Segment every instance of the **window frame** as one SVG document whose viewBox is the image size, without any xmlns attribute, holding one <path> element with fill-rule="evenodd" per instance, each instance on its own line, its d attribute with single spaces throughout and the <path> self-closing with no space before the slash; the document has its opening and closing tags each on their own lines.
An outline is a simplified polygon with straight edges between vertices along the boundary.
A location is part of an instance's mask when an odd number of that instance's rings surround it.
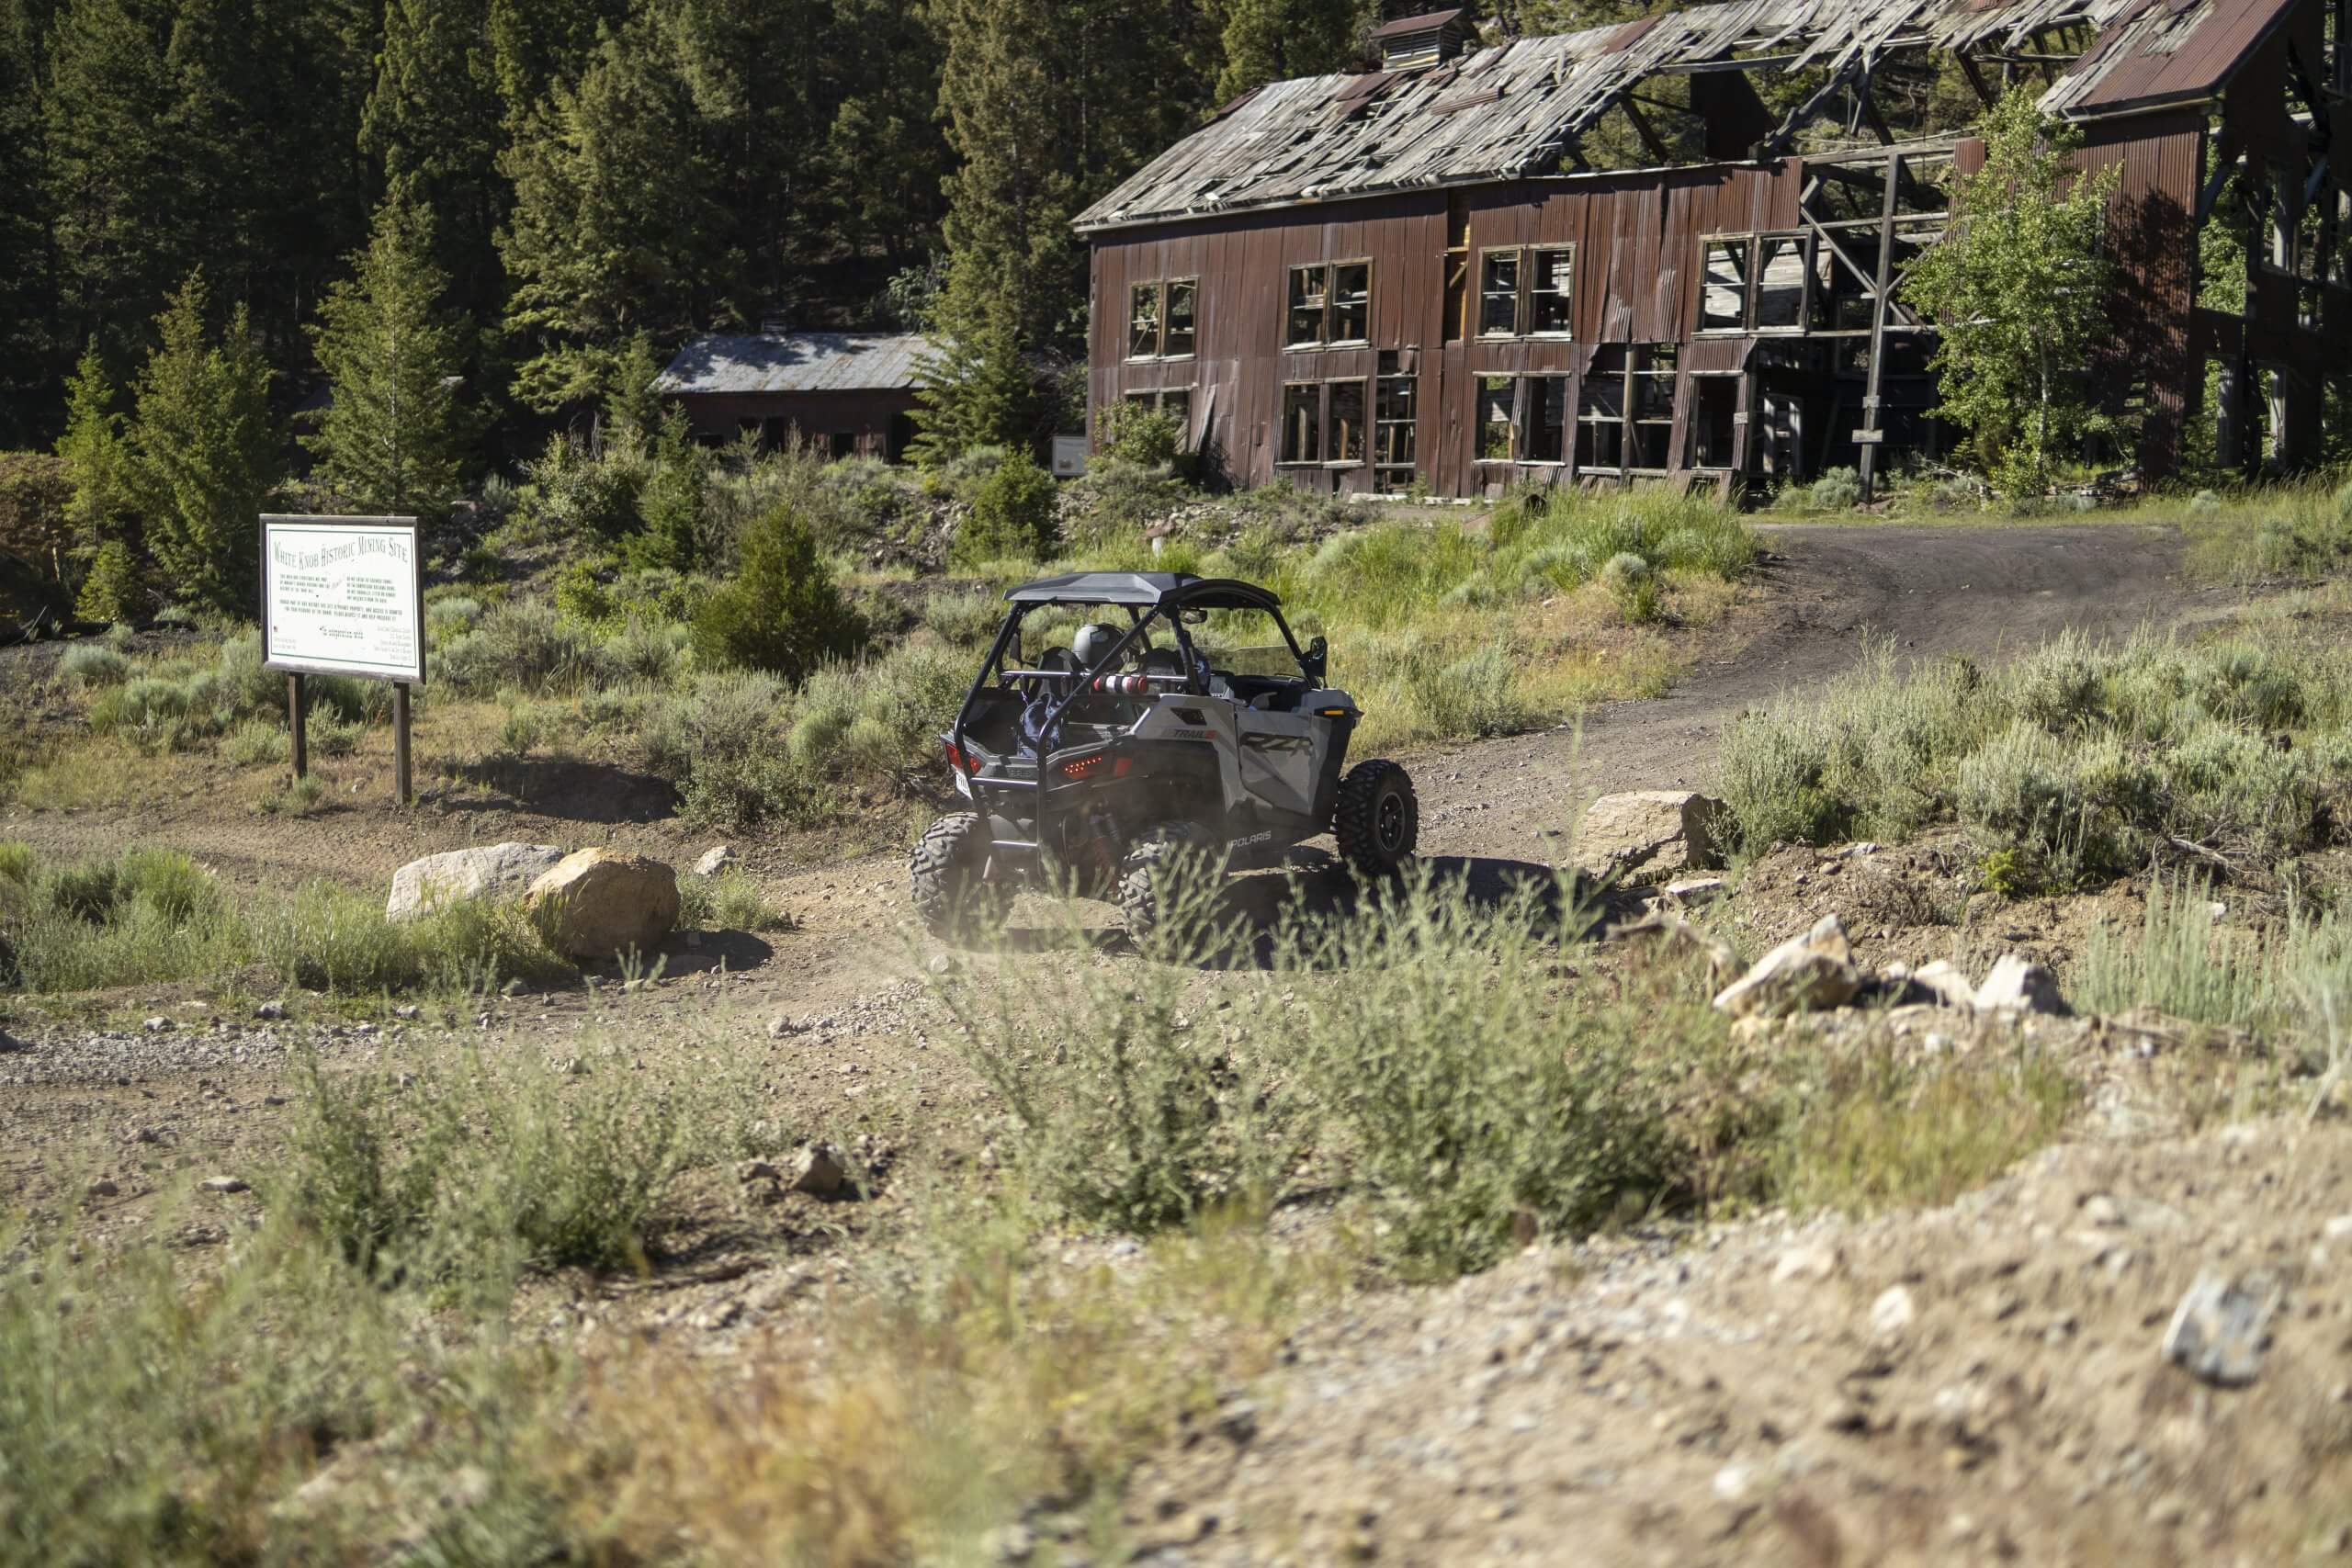
<svg viewBox="0 0 2352 1568">
<path fill-rule="evenodd" d="M 1159 357 L 1164 360 L 1190 359 L 1196 356 L 1199 330 L 1199 279 L 1197 276 L 1166 277 L 1162 281 L 1161 313 L 1161 352 Z M 1187 346 L 1180 351 L 1170 350 L 1168 345 L 1174 312 L 1172 307 L 1175 290 L 1181 287 L 1188 291 L 1189 307 L 1187 314 Z"/>
<path fill-rule="evenodd" d="M 1419 373 L 1396 369 L 1396 355 L 1384 353 L 1372 378 L 1374 401 L 1371 421 L 1371 464 L 1377 477 L 1399 475 L 1419 476 L 1418 433 L 1420 386 Z M 1385 438 L 1390 431 L 1402 431 L 1404 445 L 1409 449 L 1403 463 L 1385 459 Z M 1402 384 L 1408 412 L 1400 419 L 1386 412 L 1388 389 Z"/>
<path fill-rule="evenodd" d="M 1165 310 L 1165 279 L 1156 278 L 1131 282 L 1129 286 L 1129 305 L 1126 319 L 1126 360 L 1130 363 L 1158 359 L 1164 343 L 1166 320 Z M 1142 320 L 1140 305 L 1147 289 L 1151 295 L 1150 346 L 1148 352 L 1137 349 L 1138 324 Z"/>
<path fill-rule="evenodd" d="M 1195 358 L 1197 346 L 1198 276 L 1162 276 L 1133 281 L 1128 285 L 1129 294 L 1125 363 L 1145 363 Z M 1169 327 L 1173 292 L 1180 286 L 1190 289 L 1193 301 L 1191 336 L 1193 345 L 1175 354 L 1168 351 Z M 1150 351 L 1137 353 L 1136 339 L 1138 297 L 1146 289 L 1153 290 L 1155 311 Z"/>
<path fill-rule="evenodd" d="M 1808 229 L 1776 229 L 1747 231 L 1709 233 L 1699 236 L 1698 291 L 1692 319 L 1693 337 L 1803 336 L 1816 330 L 1815 314 L 1822 303 L 1819 266 L 1821 249 L 1817 236 Z M 1768 326 L 1759 320 L 1766 268 L 1765 247 L 1792 243 L 1800 258 L 1803 281 L 1794 321 Z M 1706 325 L 1709 263 L 1717 245 L 1744 247 L 1746 264 L 1739 286 L 1740 303 L 1736 326 Z"/>
<path fill-rule="evenodd" d="M 1525 336 L 1527 259 L 1527 245 L 1507 245 L 1479 248 L 1476 279 L 1476 331 L 1473 335 L 1476 341 L 1496 342 Z M 1489 270 L 1496 257 L 1510 256 L 1515 268 L 1512 288 L 1512 325 L 1509 331 L 1489 331 L 1487 326 L 1487 300 L 1500 293 L 1489 284 Z"/>
<path fill-rule="evenodd" d="M 1572 341 L 1575 337 L 1573 318 L 1577 297 L 1576 268 L 1577 246 L 1573 242 L 1528 245 L 1528 260 L 1522 270 L 1522 301 L 1521 318 L 1525 329 L 1522 335 L 1550 341 Z M 1535 323 L 1535 302 L 1541 293 L 1536 285 L 1538 271 L 1545 255 L 1559 255 L 1565 258 L 1568 281 L 1565 314 L 1568 324 L 1557 330 L 1539 329 Z"/>
<path fill-rule="evenodd" d="M 1274 466 L 1278 468 L 1350 470 L 1372 467 L 1374 385 L 1375 376 L 1362 375 L 1307 380 L 1284 379 Z M 1332 457 L 1331 389 L 1336 387 L 1355 387 L 1363 400 L 1355 430 L 1357 457 Z M 1286 455 L 1293 392 L 1312 389 L 1314 395 L 1316 457 L 1298 457 Z"/>
<path fill-rule="evenodd" d="M 1376 265 L 1374 258 L 1367 255 L 1286 265 L 1282 351 L 1296 353 L 1314 352 L 1333 348 L 1358 349 L 1372 344 L 1372 317 L 1376 287 Z M 1355 267 L 1363 268 L 1363 286 L 1362 298 L 1363 334 L 1342 338 L 1333 336 L 1339 308 L 1339 270 Z M 1303 273 L 1320 274 L 1319 307 L 1297 304 L 1296 278 Z M 1294 320 L 1301 310 L 1312 309 L 1318 312 L 1317 336 L 1310 340 L 1293 336 Z"/>
</svg>

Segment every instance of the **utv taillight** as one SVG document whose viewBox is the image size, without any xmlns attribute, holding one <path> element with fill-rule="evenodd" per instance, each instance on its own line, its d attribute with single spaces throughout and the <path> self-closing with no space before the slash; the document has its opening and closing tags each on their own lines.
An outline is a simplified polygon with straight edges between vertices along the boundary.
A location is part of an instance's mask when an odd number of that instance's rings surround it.
<svg viewBox="0 0 2352 1568">
<path fill-rule="evenodd" d="M 1088 777 L 1097 770 L 1107 759 L 1103 754 L 1096 755 L 1067 761 L 1060 765 L 1060 770 L 1066 778 L 1074 780 Z"/>
<path fill-rule="evenodd" d="M 978 761 L 961 751 L 953 741 L 944 742 L 946 759 L 953 771 L 974 775 L 978 770 Z"/>
</svg>

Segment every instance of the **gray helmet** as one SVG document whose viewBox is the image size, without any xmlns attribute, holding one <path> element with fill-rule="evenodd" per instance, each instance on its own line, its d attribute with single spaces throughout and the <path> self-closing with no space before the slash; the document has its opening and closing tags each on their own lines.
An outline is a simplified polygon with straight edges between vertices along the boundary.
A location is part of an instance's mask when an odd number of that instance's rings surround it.
<svg viewBox="0 0 2352 1568">
<path fill-rule="evenodd" d="M 1082 671 L 1091 671 L 1099 661 L 1108 655 L 1120 639 L 1121 633 L 1113 626 L 1099 623 L 1082 626 L 1073 637 L 1072 650 Z"/>
</svg>

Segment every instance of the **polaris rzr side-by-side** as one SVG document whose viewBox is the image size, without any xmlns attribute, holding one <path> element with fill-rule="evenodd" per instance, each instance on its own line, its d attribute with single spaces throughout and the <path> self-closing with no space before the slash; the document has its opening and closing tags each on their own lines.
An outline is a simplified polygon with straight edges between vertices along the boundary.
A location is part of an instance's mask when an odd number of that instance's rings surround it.
<svg viewBox="0 0 2352 1568">
<path fill-rule="evenodd" d="M 1342 773 L 1359 705 L 1328 683 L 1324 639 L 1299 645 L 1271 591 L 1244 582 L 1177 573 L 1087 572 L 1044 579 L 1012 590 L 1004 623 L 943 742 L 956 787 L 971 807 L 939 818 L 916 845 L 910 867 L 914 906 L 937 935 L 986 936 L 1019 886 L 1057 886 L 1118 900 L 1133 937 L 1142 939 L 1160 917 L 1169 856 L 1191 847 L 1235 870 L 1276 863 L 1298 842 L 1329 830 L 1344 860 L 1366 876 L 1391 874 L 1414 852 L 1419 829 L 1417 799 L 1406 770 L 1389 760 L 1367 760 Z M 1255 613 L 1278 632 L 1281 645 L 1208 651 L 1193 636 L 1217 611 Z M 1073 608 L 1085 618 L 1072 637 L 1029 629 L 1063 624 Z"/>
</svg>

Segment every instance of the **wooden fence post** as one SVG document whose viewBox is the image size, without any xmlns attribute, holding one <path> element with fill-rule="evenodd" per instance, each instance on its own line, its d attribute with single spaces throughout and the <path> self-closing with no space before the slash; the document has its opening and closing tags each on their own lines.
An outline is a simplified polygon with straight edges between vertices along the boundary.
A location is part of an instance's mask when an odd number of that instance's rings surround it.
<svg viewBox="0 0 2352 1568">
<path fill-rule="evenodd" d="M 293 777 L 299 780 L 307 774 L 306 698 L 305 677 L 300 673 L 289 673 L 287 678 Z"/>
<path fill-rule="evenodd" d="M 403 806 L 413 804 L 411 741 L 412 727 L 410 685 L 405 682 L 395 682 L 393 688 L 393 716 L 395 749 L 395 782 L 397 797 Z"/>
</svg>

